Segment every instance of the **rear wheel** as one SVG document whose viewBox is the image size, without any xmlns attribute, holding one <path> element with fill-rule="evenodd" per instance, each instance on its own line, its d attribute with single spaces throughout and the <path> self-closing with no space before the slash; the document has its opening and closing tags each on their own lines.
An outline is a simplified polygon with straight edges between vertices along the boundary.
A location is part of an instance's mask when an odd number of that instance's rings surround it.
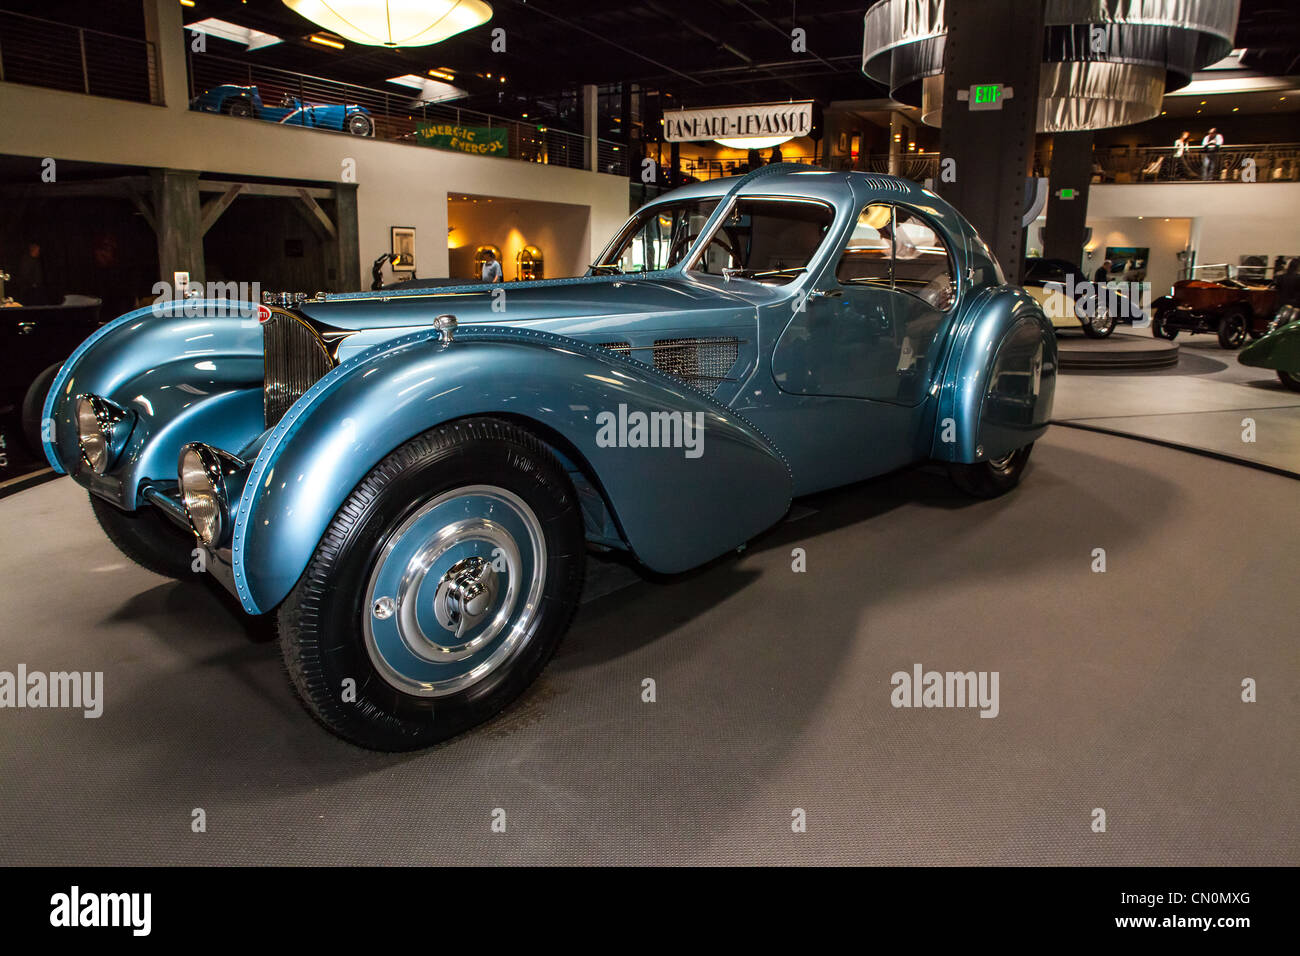
<svg viewBox="0 0 1300 956">
<path fill-rule="evenodd" d="M 1294 391 L 1300 391 L 1300 375 L 1295 374 L 1282 370 L 1278 370 L 1278 377 L 1282 384 L 1287 388 Z"/>
<path fill-rule="evenodd" d="M 1092 316 L 1083 319 L 1082 326 L 1085 335 L 1090 338 L 1099 339 L 1109 337 L 1115 329 L 1115 320 L 1103 302 L 1093 301 Z"/>
<path fill-rule="evenodd" d="M 248 100 L 241 98 L 236 98 L 226 102 L 223 107 L 223 112 L 231 116 L 247 118 L 253 116 L 253 109 L 251 104 Z"/>
<path fill-rule="evenodd" d="M 1245 342 L 1247 337 L 1248 319 L 1246 314 L 1239 310 L 1233 310 L 1224 315 L 1220 322 L 1218 330 L 1218 340 L 1221 347 L 1225 349 L 1235 350 Z"/>
<path fill-rule="evenodd" d="M 1008 492 L 1019 483 L 1033 447 L 1032 443 L 1011 452 L 1002 458 L 990 459 L 974 463 L 952 463 L 948 466 L 951 479 L 961 489 L 967 493 L 979 498 L 993 498 Z"/>
<path fill-rule="evenodd" d="M 376 750 L 401 751 L 428 746 L 483 722 L 515 700 L 541 672 L 567 629 L 581 593 L 585 547 L 580 507 L 564 468 L 534 435 L 500 419 L 474 418 L 438 427 L 399 447 L 369 473 L 341 506 L 297 585 L 276 613 L 289 677 L 309 710 L 328 730 L 354 743 Z"/>
<path fill-rule="evenodd" d="M 179 579 L 188 579 L 194 576 L 192 565 L 195 539 L 172 524 L 150 505 L 134 513 L 124 511 L 91 493 L 90 500 L 95 517 L 110 540 L 125 556 L 146 569 L 163 576 Z"/>
</svg>

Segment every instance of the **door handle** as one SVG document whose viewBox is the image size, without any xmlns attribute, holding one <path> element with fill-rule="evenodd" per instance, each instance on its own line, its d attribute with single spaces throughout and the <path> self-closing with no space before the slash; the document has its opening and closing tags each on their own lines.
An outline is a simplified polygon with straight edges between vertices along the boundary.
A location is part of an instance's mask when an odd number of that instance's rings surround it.
<svg viewBox="0 0 1300 956">
<path fill-rule="evenodd" d="M 19 335 L 26 335 L 32 333 L 36 328 L 36 321 L 23 321 L 18 323 L 17 327 Z"/>
<path fill-rule="evenodd" d="M 808 299 L 835 298 L 839 298 L 843 296 L 843 291 L 839 289 L 826 289 L 824 290 L 814 290 L 808 293 Z"/>
</svg>

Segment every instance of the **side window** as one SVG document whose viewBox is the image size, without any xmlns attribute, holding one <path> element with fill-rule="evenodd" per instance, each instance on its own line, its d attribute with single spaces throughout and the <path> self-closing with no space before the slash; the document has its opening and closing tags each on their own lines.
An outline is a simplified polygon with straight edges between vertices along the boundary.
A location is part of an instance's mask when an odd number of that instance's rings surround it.
<svg viewBox="0 0 1300 956">
<path fill-rule="evenodd" d="M 892 287 L 893 273 L 893 261 L 894 207 L 888 204 L 874 203 L 867 206 L 859 216 L 836 269 L 837 280 L 842 284 L 868 284 L 888 288 Z"/>
<path fill-rule="evenodd" d="M 953 304 L 951 259 L 947 248 L 932 226 L 919 216 L 903 208 L 895 210 L 894 277 L 895 288 L 916 296 L 938 309 L 946 312 Z"/>
</svg>

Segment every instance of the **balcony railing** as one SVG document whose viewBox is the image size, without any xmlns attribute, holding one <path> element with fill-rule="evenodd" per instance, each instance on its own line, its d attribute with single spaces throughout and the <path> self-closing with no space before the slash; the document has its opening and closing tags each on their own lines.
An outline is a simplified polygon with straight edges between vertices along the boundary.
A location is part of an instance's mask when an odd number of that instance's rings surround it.
<svg viewBox="0 0 1300 956">
<path fill-rule="evenodd" d="M 513 159 L 579 169 L 586 168 L 587 137 L 542 125 L 526 123 L 441 103 L 421 102 L 415 90 L 395 86 L 391 89 L 377 89 L 192 51 L 188 54 L 192 97 L 223 85 L 255 87 L 264 106 L 278 107 L 286 98 L 316 105 L 355 105 L 364 108 L 371 118 L 375 138 L 417 144 L 419 130 L 423 124 L 447 124 L 505 132 L 506 156 Z M 617 144 L 598 139 L 598 171 L 626 176 L 627 150 Z"/>
<path fill-rule="evenodd" d="M 1280 182 L 1300 180 L 1300 143 L 1254 144 L 1226 146 L 1214 151 L 1207 151 L 1196 145 L 1178 156 L 1174 147 L 1120 147 L 1098 148 L 1094 150 L 1093 183 L 1185 182 L 1250 182 Z"/>
<path fill-rule="evenodd" d="M 11 12 L 0 11 L 0 81 L 23 84 L 144 103 L 160 103 L 155 47 L 151 42 L 58 23 Z"/>
</svg>

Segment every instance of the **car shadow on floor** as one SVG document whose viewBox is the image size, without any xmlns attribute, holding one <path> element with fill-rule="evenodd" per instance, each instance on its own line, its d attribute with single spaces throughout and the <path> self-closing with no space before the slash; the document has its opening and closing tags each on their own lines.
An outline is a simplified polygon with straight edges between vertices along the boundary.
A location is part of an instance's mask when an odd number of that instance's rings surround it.
<svg viewBox="0 0 1300 956">
<path fill-rule="evenodd" d="M 105 628 L 128 624 L 144 630 L 178 660 L 113 700 L 111 733 L 149 742 L 142 760 L 155 779 L 184 778 L 214 800 L 246 797 L 251 790 L 304 791 L 412 764 L 428 772 L 496 772 L 521 754 L 589 748 L 591 728 L 636 719 L 621 710 L 608 717 L 611 696 L 636 698 L 625 682 L 647 653 L 661 670 L 666 660 L 696 683 L 724 695 L 739 688 L 778 687 L 796 704 L 777 715 L 758 710 L 741 733 L 762 741 L 763 762 L 780 763 L 805 732 L 805 716 L 815 713 L 850 653 L 873 640 L 860 627 L 873 608 L 931 588 L 940 574 L 945 587 L 1001 586 L 1029 565 L 1044 573 L 1079 562 L 1079 537 L 1101 525 L 1114 548 L 1158 532 L 1179 496 L 1175 484 L 1156 474 L 1072 447 L 1043 445 L 1036 450 L 1022 488 L 1000 499 L 980 502 L 962 495 L 935 467 L 914 468 L 800 500 L 797 515 L 757 537 L 741 555 L 728 554 L 695 571 L 666 578 L 637 574 L 630 583 L 583 605 L 549 669 L 517 703 L 481 727 L 423 752 L 378 755 L 342 742 L 315 725 L 293 697 L 275 645 L 250 640 L 243 618 L 209 588 L 189 583 L 167 583 L 130 597 L 104 617 Z M 789 575 L 793 545 L 817 547 L 816 555 L 837 556 L 823 575 Z M 1138 520 L 1116 506 L 1115 490 L 1142 486 L 1145 504 Z M 658 733 L 689 735 L 693 714 L 665 718 Z M 808 587 L 837 596 L 834 601 L 810 601 Z M 876 542 L 876 525 L 890 524 L 889 538 Z M 791 639 L 804 645 L 791 671 Z"/>
</svg>

